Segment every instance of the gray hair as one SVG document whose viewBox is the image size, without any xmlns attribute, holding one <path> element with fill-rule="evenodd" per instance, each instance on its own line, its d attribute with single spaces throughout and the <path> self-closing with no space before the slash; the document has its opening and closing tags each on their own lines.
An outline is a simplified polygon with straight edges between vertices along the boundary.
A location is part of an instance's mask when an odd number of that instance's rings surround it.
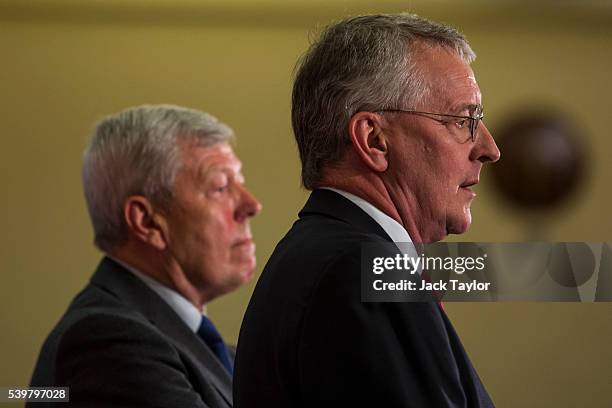
<svg viewBox="0 0 612 408">
<path fill-rule="evenodd" d="M 231 129 L 211 115 L 195 110 L 177 106 L 165 105 L 143 105 L 125 110 L 107 117 L 97 124 L 85 153 L 82 171 L 83 186 L 89 214 L 93 225 L 96 246 L 107 253 L 127 239 L 127 227 L 123 215 L 123 207 L 126 199 L 132 195 L 143 195 L 159 206 L 167 206 L 172 199 L 174 179 L 181 166 L 180 140 L 193 140 L 203 146 L 232 141 L 234 136 Z"/>
<path fill-rule="evenodd" d="M 427 20 L 413 14 L 404 13 L 389 15 L 382 14 L 352 17 L 326 27 L 319 38 L 299 61 L 292 94 L 292 124 L 302 164 L 302 184 L 309 189 L 315 188 L 324 168 L 339 161 L 349 141 L 347 130 L 350 118 L 359 111 L 405 108 L 422 102 L 429 92 L 429 85 L 414 58 L 415 45 L 442 46 L 456 53 L 468 64 L 475 60 L 475 55 L 463 35 L 454 28 Z"/>
</svg>

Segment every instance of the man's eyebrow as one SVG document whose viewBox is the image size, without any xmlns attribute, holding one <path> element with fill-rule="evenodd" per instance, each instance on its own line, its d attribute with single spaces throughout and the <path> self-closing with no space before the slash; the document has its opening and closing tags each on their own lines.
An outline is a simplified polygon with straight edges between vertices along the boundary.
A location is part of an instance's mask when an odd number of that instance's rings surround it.
<svg viewBox="0 0 612 408">
<path fill-rule="evenodd" d="M 460 104 L 456 105 L 452 110 L 451 108 L 451 113 L 459 115 L 461 113 L 466 111 L 471 115 L 477 110 L 482 108 L 483 107 L 479 104 L 474 104 L 471 103 L 467 104 Z"/>
<path fill-rule="evenodd" d="M 224 174 L 241 183 L 244 184 L 245 178 L 242 172 L 242 167 L 241 163 L 237 169 L 234 166 L 225 164 L 217 165 L 214 164 L 209 167 L 200 171 L 199 174 L 202 179 L 207 179 L 211 177 L 216 174 Z"/>
<path fill-rule="evenodd" d="M 233 171 L 242 172 L 242 162 L 235 164 L 221 163 L 217 162 L 209 163 L 204 162 L 199 166 L 199 170 L 201 173 L 210 172 L 219 172 L 217 171 L 226 172 L 235 172 Z"/>
</svg>

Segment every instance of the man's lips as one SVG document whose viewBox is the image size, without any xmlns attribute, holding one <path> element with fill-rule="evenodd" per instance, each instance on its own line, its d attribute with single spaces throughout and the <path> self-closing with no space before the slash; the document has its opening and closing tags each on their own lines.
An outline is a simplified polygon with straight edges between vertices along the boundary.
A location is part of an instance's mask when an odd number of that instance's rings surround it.
<svg viewBox="0 0 612 408">
<path fill-rule="evenodd" d="M 475 180 L 471 180 L 467 181 L 459 186 L 462 189 L 469 192 L 474 198 L 476 196 L 476 192 L 475 194 L 470 187 L 475 186 L 480 181 L 477 179 L 473 179 Z"/>
<path fill-rule="evenodd" d="M 462 188 L 468 188 L 475 185 L 479 183 L 479 179 L 477 178 L 475 179 L 473 179 L 466 181 L 459 186 Z"/>
<path fill-rule="evenodd" d="M 237 240 L 233 245 L 233 246 L 237 247 L 242 246 L 250 246 L 254 245 L 253 241 L 251 237 L 248 237 Z"/>
<path fill-rule="evenodd" d="M 465 188 L 470 187 L 479 183 L 479 179 L 477 178 L 466 181 L 459 186 Z"/>
</svg>

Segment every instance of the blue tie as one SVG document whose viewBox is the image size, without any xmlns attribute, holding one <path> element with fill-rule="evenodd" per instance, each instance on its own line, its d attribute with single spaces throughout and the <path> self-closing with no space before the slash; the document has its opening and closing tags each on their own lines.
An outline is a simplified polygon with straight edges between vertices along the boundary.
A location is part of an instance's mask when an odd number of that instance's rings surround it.
<svg viewBox="0 0 612 408">
<path fill-rule="evenodd" d="M 209 347 L 217 357 L 230 374 L 233 374 L 233 366 L 230 360 L 228 350 L 221 336 L 214 325 L 206 316 L 202 315 L 202 320 L 197 332 L 198 334 Z"/>
</svg>

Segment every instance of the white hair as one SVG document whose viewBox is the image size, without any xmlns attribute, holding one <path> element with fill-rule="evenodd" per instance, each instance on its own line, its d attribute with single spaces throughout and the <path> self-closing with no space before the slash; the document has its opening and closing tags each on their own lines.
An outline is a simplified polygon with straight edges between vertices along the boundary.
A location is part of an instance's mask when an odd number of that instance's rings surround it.
<svg viewBox="0 0 612 408">
<path fill-rule="evenodd" d="M 232 129 L 209 114 L 192 109 L 169 105 L 141 105 L 106 117 L 97 124 L 85 153 L 82 171 L 83 186 L 89 214 L 93 225 L 96 246 L 107 252 L 124 242 L 127 237 L 127 227 L 123 215 L 123 207 L 126 199 L 132 195 L 142 195 L 158 205 L 167 206 L 172 198 L 174 179 L 181 165 L 179 140 L 195 140 L 199 144 L 205 146 L 232 141 L 234 137 Z"/>
</svg>

